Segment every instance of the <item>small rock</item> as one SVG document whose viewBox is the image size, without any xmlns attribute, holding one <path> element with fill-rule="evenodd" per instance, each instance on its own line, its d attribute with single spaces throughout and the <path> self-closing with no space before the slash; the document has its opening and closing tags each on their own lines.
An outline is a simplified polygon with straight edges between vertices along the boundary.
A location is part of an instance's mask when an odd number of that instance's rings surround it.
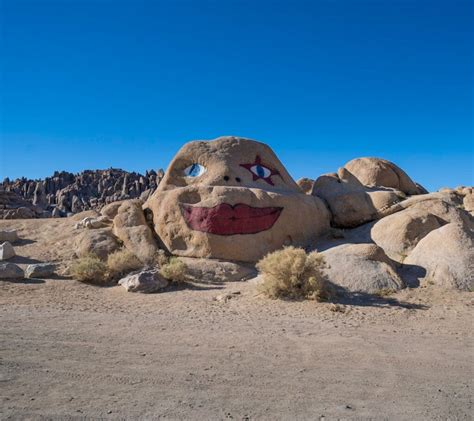
<svg viewBox="0 0 474 421">
<path fill-rule="evenodd" d="M 15 256 L 16 255 L 13 247 L 10 242 L 7 241 L 1 244 L 0 245 L 0 260 L 6 260 L 11 258 Z"/>
<path fill-rule="evenodd" d="M 0 263 L 0 279 L 15 279 L 22 278 L 24 277 L 24 273 L 22 269 L 18 266 L 16 264 L 10 263 Z"/>
<path fill-rule="evenodd" d="M 231 299 L 238 295 L 240 295 L 240 291 L 236 291 L 234 292 L 228 293 L 217 295 L 219 296 L 214 297 L 214 300 L 220 302 L 226 302 Z"/>
<path fill-rule="evenodd" d="M 129 292 L 152 293 L 157 292 L 165 288 L 169 285 L 169 281 L 164 278 L 160 275 L 158 270 L 144 270 L 137 273 L 130 274 L 122 279 L 117 283 L 122 286 Z"/>
<path fill-rule="evenodd" d="M 7 241 L 11 243 L 12 243 L 18 240 L 18 235 L 16 230 L 0 230 L 0 242 L 4 242 Z"/>
<path fill-rule="evenodd" d="M 28 265 L 25 271 L 25 278 L 46 278 L 54 274 L 55 268 L 56 270 L 56 265 L 51 263 L 42 263 L 38 264 L 32 264 Z"/>
</svg>

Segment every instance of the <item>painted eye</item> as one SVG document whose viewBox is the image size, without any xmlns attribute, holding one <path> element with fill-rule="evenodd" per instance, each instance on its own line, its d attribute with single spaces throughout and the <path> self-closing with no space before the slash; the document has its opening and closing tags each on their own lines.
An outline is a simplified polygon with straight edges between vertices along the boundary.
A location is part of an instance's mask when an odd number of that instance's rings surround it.
<svg viewBox="0 0 474 421">
<path fill-rule="evenodd" d="M 198 177 L 205 173 L 206 172 L 206 168 L 200 164 L 194 163 L 193 164 L 187 167 L 184 171 L 185 176 L 190 177 Z"/>
<path fill-rule="evenodd" d="M 240 164 L 240 166 L 246 169 L 251 172 L 253 177 L 253 181 L 261 179 L 270 185 L 274 185 L 273 181 L 272 181 L 271 177 L 277 175 L 281 177 L 279 171 L 273 168 L 269 168 L 261 163 L 262 161 L 259 155 L 257 155 L 254 162 L 244 164 Z"/>
<path fill-rule="evenodd" d="M 257 176 L 261 178 L 268 178 L 272 173 L 272 171 L 263 165 L 257 164 L 250 167 L 250 171 Z"/>
</svg>

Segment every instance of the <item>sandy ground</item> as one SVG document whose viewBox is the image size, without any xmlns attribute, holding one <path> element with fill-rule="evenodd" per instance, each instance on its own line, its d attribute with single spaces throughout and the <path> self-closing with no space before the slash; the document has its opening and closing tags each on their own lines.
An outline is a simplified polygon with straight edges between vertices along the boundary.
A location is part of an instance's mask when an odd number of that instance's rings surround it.
<svg viewBox="0 0 474 421">
<path fill-rule="evenodd" d="M 247 282 L 218 285 L 201 285 L 150 295 L 130 294 L 120 287 L 99 288 L 67 279 L 0 282 L 1 339 L 0 364 L 1 419 L 107 419 L 288 420 L 350 419 L 443 420 L 472 420 L 472 388 L 474 369 L 472 327 L 474 301 L 472 293 L 445 292 L 432 286 L 403 291 L 388 298 L 354 300 L 340 304 L 340 312 L 330 303 L 273 301 L 256 294 L 254 284 Z M 72 220 L 25 221 L 0 221 L 0 228 L 17 228 L 24 241 L 16 247 L 18 263 L 71 258 Z M 226 292 L 241 292 L 228 300 L 216 301 L 215 297 Z"/>
</svg>

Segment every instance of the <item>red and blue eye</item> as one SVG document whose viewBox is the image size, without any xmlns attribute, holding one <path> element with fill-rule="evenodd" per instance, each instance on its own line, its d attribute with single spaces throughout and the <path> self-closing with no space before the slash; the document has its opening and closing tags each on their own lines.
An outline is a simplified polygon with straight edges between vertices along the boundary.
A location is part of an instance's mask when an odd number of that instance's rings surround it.
<svg viewBox="0 0 474 421">
<path fill-rule="evenodd" d="M 267 178 L 271 176 L 271 170 L 263 165 L 257 164 L 250 167 L 250 171 L 255 175 L 263 179 Z"/>
<path fill-rule="evenodd" d="M 252 173 L 253 179 L 255 181 L 259 179 L 262 179 L 271 185 L 275 185 L 271 179 L 272 175 L 281 175 L 277 170 L 263 164 L 261 160 L 260 156 L 257 155 L 254 163 L 242 164 L 239 165 L 245 168 Z"/>
</svg>

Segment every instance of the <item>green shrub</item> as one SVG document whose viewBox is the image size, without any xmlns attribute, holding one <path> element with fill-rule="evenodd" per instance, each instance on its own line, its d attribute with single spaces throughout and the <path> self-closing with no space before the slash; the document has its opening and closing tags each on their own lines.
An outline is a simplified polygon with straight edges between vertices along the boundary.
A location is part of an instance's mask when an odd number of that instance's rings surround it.
<svg viewBox="0 0 474 421">
<path fill-rule="evenodd" d="M 257 268 L 263 276 L 263 281 L 259 288 L 262 293 L 271 298 L 277 298 L 312 299 L 320 301 L 328 299 L 331 294 L 330 288 L 322 270 L 325 266 L 324 259 L 322 255 L 316 252 L 308 254 L 301 248 L 288 247 L 283 249 L 269 254 L 262 259 L 257 264 Z"/>
<path fill-rule="evenodd" d="M 94 254 L 88 254 L 78 259 L 71 264 L 69 271 L 72 277 L 77 280 L 82 282 L 86 282 L 98 285 L 102 285 L 107 283 L 108 279 L 107 274 L 107 267 L 105 263 L 101 260 Z"/>
<path fill-rule="evenodd" d="M 177 282 L 185 282 L 187 279 L 186 274 L 187 268 L 185 263 L 175 257 L 171 257 L 168 262 L 161 266 L 160 270 L 160 274 L 165 278 L 172 281 Z"/>
<path fill-rule="evenodd" d="M 109 271 L 109 276 L 112 278 L 118 278 L 131 272 L 138 269 L 142 268 L 143 266 L 142 262 L 131 252 L 124 248 L 119 250 L 118 250 L 108 256 L 107 262 L 107 266 Z"/>
</svg>

